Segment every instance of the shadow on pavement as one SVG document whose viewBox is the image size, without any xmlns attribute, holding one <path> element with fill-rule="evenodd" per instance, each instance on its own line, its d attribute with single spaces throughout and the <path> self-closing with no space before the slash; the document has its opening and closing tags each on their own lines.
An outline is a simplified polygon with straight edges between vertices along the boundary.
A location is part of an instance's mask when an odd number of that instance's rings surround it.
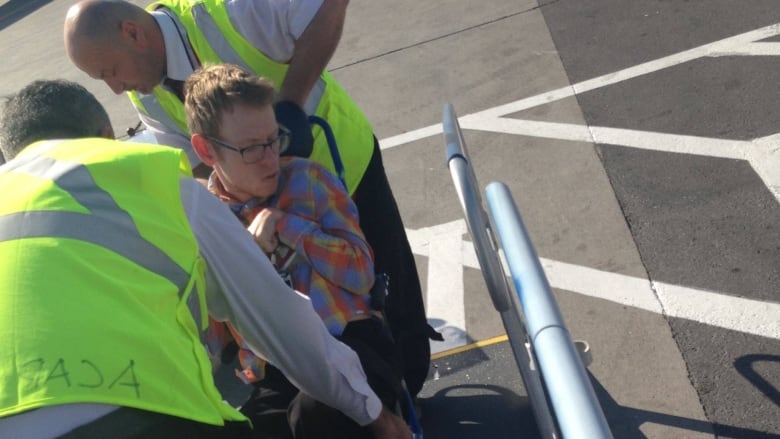
<svg viewBox="0 0 780 439">
<path fill-rule="evenodd" d="M 531 412 L 531 408 L 526 397 L 518 395 L 509 389 L 495 385 L 464 384 L 451 386 L 440 390 L 423 401 L 421 406 L 423 431 L 426 439 L 448 438 L 449 439 L 521 437 L 525 439 L 539 438 L 539 433 Z"/>
<path fill-rule="evenodd" d="M 446 438 L 469 439 L 520 437 L 527 439 L 540 438 L 529 402 L 525 396 L 521 378 L 516 366 L 508 342 L 501 343 L 471 349 L 434 359 L 431 363 L 431 372 L 418 398 L 422 428 L 426 439 Z"/>
<path fill-rule="evenodd" d="M 760 374 L 754 367 L 756 362 L 764 362 L 775 363 L 777 368 L 780 364 L 780 355 L 760 354 L 753 354 L 751 355 L 745 355 L 736 359 L 734 365 L 738 372 L 752 384 L 762 393 L 777 405 L 780 406 L 780 390 Z"/>
<path fill-rule="evenodd" d="M 25 17 L 37 9 L 46 4 L 51 2 L 53 0 L 10 0 L 3 4 L 0 4 L 0 31 Z"/>
<path fill-rule="evenodd" d="M 445 356 L 432 361 L 432 372 L 425 384 L 419 398 L 421 422 L 426 439 L 448 438 L 469 439 L 516 437 L 535 439 L 540 437 L 533 413 L 508 343 L 502 342 Z M 748 428 L 714 423 L 704 420 L 640 409 L 620 405 L 588 370 L 588 375 L 614 437 L 618 439 L 647 439 L 641 428 L 646 424 L 658 424 L 680 430 L 680 437 L 686 437 L 685 431 L 726 438 L 755 439 L 779 439 L 777 434 Z M 744 376 L 776 404 L 780 398 L 780 393 L 755 368 L 756 362 L 780 363 L 780 355 L 748 355 L 736 360 L 735 365 Z"/>
<path fill-rule="evenodd" d="M 619 405 L 589 372 L 594 389 L 603 409 L 611 430 L 615 438 L 647 438 L 639 429 L 643 424 L 648 423 L 671 426 L 683 430 L 713 435 L 723 438 L 759 439 L 777 439 L 779 435 L 756 430 L 710 422 L 705 420 L 693 419 L 680 416 L 627 407 Z"/>
</svg>

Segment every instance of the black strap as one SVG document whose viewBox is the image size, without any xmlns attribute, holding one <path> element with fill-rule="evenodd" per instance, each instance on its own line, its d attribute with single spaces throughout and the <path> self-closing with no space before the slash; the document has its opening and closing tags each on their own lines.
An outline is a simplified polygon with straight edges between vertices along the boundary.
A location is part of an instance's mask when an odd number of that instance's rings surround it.
<svg viewBox="0 0 780 439">
<path fill-rule="evenodd" d="M 94 421 L 77 428 L 57 439 L 178 439 L 249 439 L 253 437 L 251 425 L 247 422 L 227 421 L 222 426 L 205 424 L 200 422 L 173 416 L 127 407 L 120 408 Z"/>
<path fill-rule="evenodd" d="M 96 420 L 81 426 L 61 436 L 57 439 L 87 439 L 108 437 L 109 433 L 111 438 L 130 438 L 143 437 L 144 433 L 164 423 L 171 417 L 167 415 L 126 407 L 120 407 L 120 408 L 101 417 Z"/>
<path fill-rule="evenodd" d="M 184 81 L 177 80 L 167 77 L 163 80 L 163 84 L 172 92 L 183 102 L 185 97 L 184 94 Z"/>
</svg>

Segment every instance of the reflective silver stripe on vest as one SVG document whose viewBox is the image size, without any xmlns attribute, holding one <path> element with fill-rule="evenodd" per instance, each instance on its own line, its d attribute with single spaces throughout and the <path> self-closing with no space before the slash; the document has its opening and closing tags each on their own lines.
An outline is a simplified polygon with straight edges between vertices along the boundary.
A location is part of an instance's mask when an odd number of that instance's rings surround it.
<svg viewBox="0 0 780 439">
<path fill-rule="evenodd" d="M 201 320 L 203 317 L 201 303 L 198 288 L 197 281 L 193 286 L 192 290 L 189 295 L 187 299 L 187 305 L 193 318 L 200 333 L 200 340 L 205 344 L 207 336 L 206 331 L 202 330 L 201 325 Z"/>
<path fill-rule="evenodd" d="M 201 3 L 192 7 L 192 13 L 197 26 L 204 35 L 210 46 L 223 62 L 239 65 L 249 72 L 253 71 L 236 52 L 224 36 L 217 24 L 206 10 L 205 6 Z M 304 106 L 304 110 L 307 114 L 311 115 L 315 114 L 321 100 L 325 91 L 326 85 L 325 81 L 320 77 L 311 90 Z M 263 72 L 254 72 L 261 76 Z"/>
<path fill-rule="evenodd" d="M 320 77 L 314 85 L 311 90 L 309 94 L 306 102 L 304 106 L 304 111 L 309 115 L 314 115 L 325 92 L 326 84 L 324 80 Z"/>
<path fill-rule="evenodd" d="M 9 214 L 0 216 L 0 242 L 25 238 L 48 237 L 70 238 L 92 243 L 110 250 L 148 270 L 164 277 L 177 286 L 180 298 L 188 284 L 190 275 L 158 247 L 143 238 L 140 234 L 131 216 L 117 205 L 112 196 L 97 186 L 86 166 L 75 163 L 60 162 L 50 158 L 34 156 L 27 160 L 21 158 L 10 162 L 4 171 L 13 169 L 52 180 L 85 207 L 91 209 L 90 213 L 84 213 L 61 211 L 28 211 Z"/>
<path fill-rule="evenodd" d="M 159 122 L 169 129 L 174 130 L 176 134 L 178 134 L 184 137 L 189 144 L 190 140 L 190 137 L 188 133 L 181 130 L 178 123 L 165 111 L 154 94 L 143 95 L 139 93 L 136 93 L 144 108 L 140 109 L 140 110 L 149 117 Z"/>
</svg>

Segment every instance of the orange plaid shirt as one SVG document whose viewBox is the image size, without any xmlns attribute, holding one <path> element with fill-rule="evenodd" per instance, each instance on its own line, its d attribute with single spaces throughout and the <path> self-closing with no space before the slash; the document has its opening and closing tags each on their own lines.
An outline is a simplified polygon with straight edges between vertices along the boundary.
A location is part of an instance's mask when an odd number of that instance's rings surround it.
<svg viewBox="0 0 780 439">
<path fill-rule="evenodd" d="M 307 159 L 284 157 L 280 159 L 280 181 L 276 194 L 263 202 L 250 201 L 243 204 L 227 193 L 215 173 L 209 179 L 209 189 L 229 205 L 246 227 L 263 208 L 274 207 L 286 213 L 276 226 L 280 246 L 269 256 L 282 277 L 289 280 L 293 288 L 309 296 L 316 311 L 332 335 L 340 335 L 348 322 L 357 316 L 370 312 L 369 293 L 374 281 L 373 253 L 360 228 L 357 209 L 340 181 L 327 169 Z M 209 348 L 212 353 L 220 352 L 232 335 L 240 347 L 239 356 L 243 369 L 238 376 L 248 383 L 262 378 L 262 362 L 254 356 L 231 326 L 221 327 L 214 321 L 209 336 Z"/>
</svg>

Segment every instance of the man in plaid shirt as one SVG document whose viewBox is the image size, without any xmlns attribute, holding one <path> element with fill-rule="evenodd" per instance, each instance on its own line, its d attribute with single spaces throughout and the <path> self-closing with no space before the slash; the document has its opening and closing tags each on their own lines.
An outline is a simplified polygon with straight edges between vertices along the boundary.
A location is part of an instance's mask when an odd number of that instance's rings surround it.
<svg viewBox="0 0 780 439">
<path fill-rule="evenodd" d="M 314 308 L 330 332 L 357 352 L 372 388 L 389 408 L 395 407 L 400 390 L 401 371 L 396 360 L 394 343 L 381 317 L 370 305 L 370 292 L 375 280 L 372 251 L 359 227 L 357 209 L 340 180 L 324 167 L 307 159 L 278 156 L 289 142 L 289 133 L 276 123 L 273 110 L 274 88 L 271 82 L 231 65 L 215 65 L 196 72 L 185 83 L 185 106 L 193 147 L 203 163 L 215 169 L 209 178 L 209 189 L 227 204 L 248 229 L 282 276 L 295 289 L 309 296 Z M 297 392 L 276 369 L 266 366 L 247 349 L 241 349 L 240 356 L 243 370 L 237 374 L 246 382 L 256 382 L 255 392 L 242 411 L 267 433 L 270 428 L 289 435 L 281 415 L 287 407 L 279 407 L 280 401 L 293 400 L 289 407 L 290 425 L 296 437 L 368 437 L 368 430 L 360 427 L 342 414 Z M 240 334 L 227 327 L 241 348 Z M 212 335 L 212 342 L 220 336 L 218 324 Z M 266 397 L 270 388 L 275 399 L 273 403 Z"/>
</svg>

